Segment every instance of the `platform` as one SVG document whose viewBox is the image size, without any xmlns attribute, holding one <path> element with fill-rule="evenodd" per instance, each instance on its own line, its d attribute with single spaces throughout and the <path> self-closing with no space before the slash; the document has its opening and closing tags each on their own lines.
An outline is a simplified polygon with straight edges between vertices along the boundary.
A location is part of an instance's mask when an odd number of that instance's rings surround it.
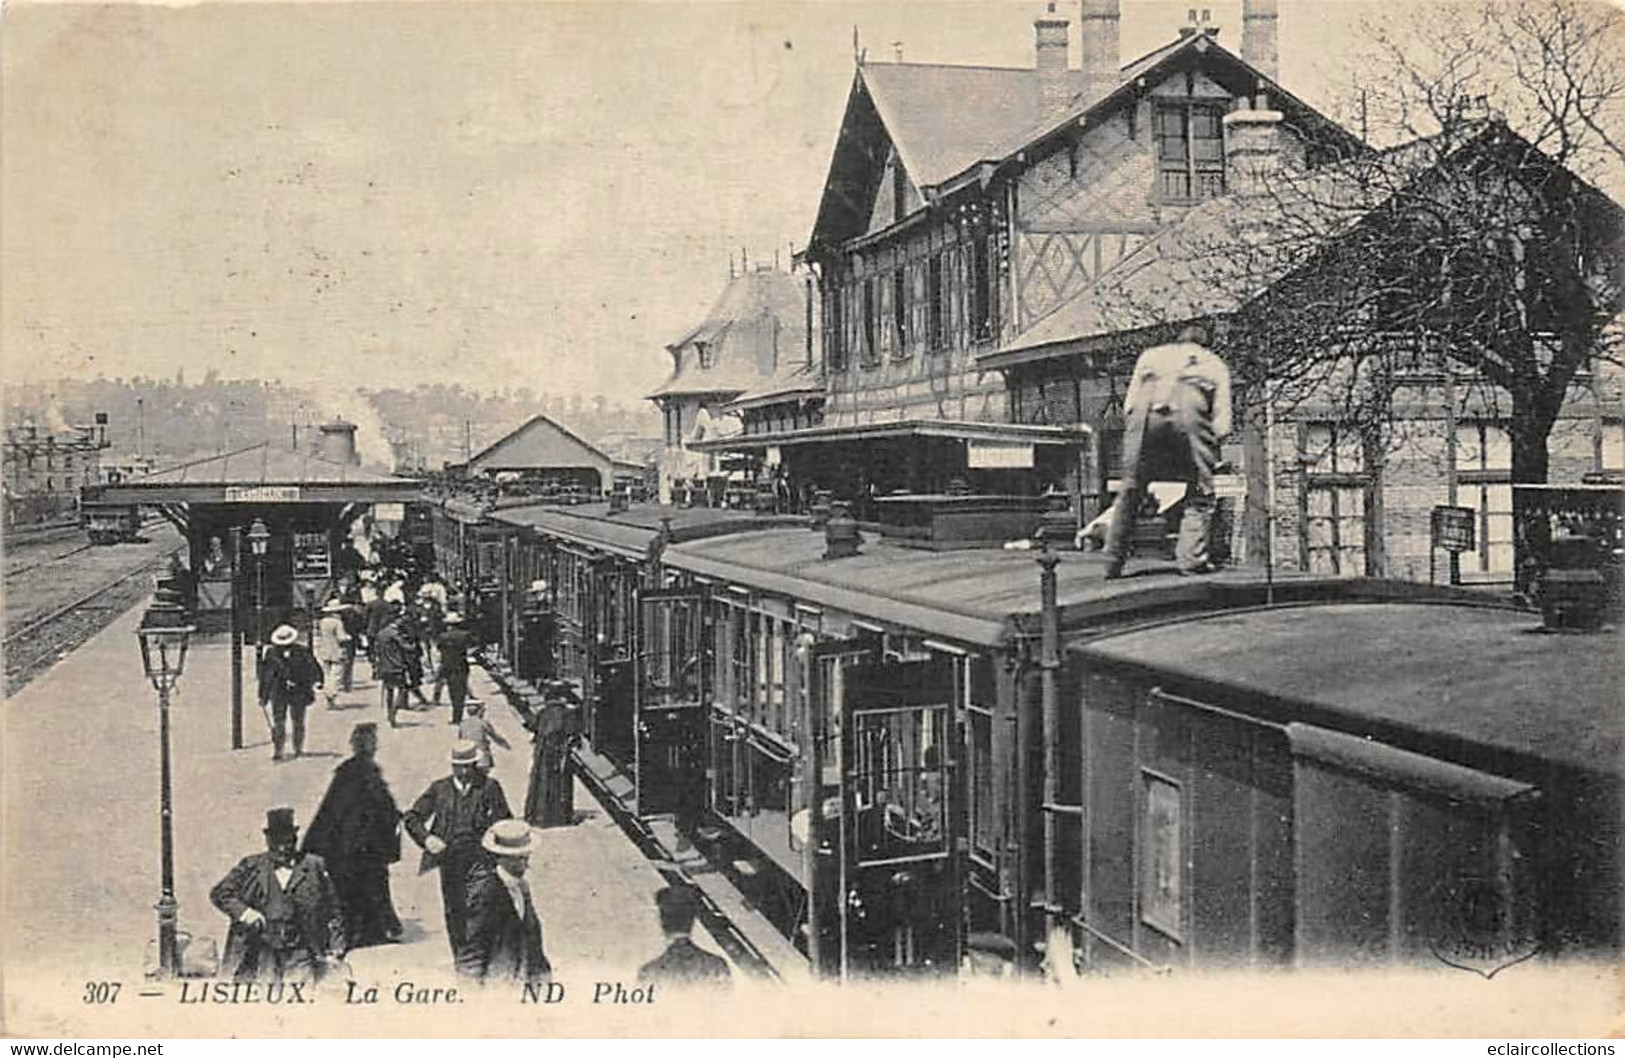
<svg viewBox="0 0 1625 1058">
<path fill-rule="evenodd" d="M 0 834 L 0 919 L 7 933 L 0 968 L 8 985 L 26 980 L 67 1004 L 77 1003 L 84 980 L 96 978 L 140 982 L 159 892 L 159 752 L 156 696 L 142 675 L 133 610 L 4 703 L 0 731 L 4 787 Z M 310 708 L 305 756 L 274 763 L 269 733 L 250 687 L 245 687 L 245 749 L 230 750 L 229 654 L 223 638 L 209 637 L 194 646 L 172 705 L 176 890 L 182 931 L 224 942 L 228 922 L 208 901 L 208 891 L 242 855 L 262 851 L 265 810 L 280 805 L 294 806 L 301 827 L 309 823 L 356 722 L 384 720 L 377 687 L 359 661 L 357 690 L 340 696 L 338 709 Z M 543 922 L 546 950 L 561 980 L 635 979 L 637 968 L 664 948 L 652 897 L 664 881 L 640 850 L 582 789 L 577 788 L 577 825 L 538 831 L 531 880 Z M 405 943 L 353 952 L 349 961 L 358 979 L 454 982 L 436 876 L 418 874 L 419 851 L 408 840 L 391 877 L 396 907 L 406 927 Z M 431 782 L 449 771 L 449 705 L 403 715 L 399 730 L 380 724 L 379 762 L 402 810 Z M 495 773 L 516 813 L 522 810 L 530 759 L 528 734 L 483 671 L 475 670 L 472 687 L 513 749 L 495 748 Z M 697 930 L 700 945 L 721 952 L 713 936 Z M 245 650 L 245 683 L 252 680 L 252 654 Z"/>
</svg>

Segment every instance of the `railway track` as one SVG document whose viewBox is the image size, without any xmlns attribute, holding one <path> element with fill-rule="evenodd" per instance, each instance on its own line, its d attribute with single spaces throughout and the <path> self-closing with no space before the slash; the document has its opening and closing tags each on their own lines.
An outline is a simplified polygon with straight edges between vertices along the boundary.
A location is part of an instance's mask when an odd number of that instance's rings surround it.
<svg viewBox="0 0 1625 1058">
<path fill-rule="evenodd" d="M 7 564 L 4 571 L 4 579 L 9 582 L 15 578 L 42 567 L 77 555 L 99 545 L 76 539 L 70 548 L 27 563 L 16 565 Z M 25 546 L 30 550 L 43 545 L 46 541 L 12 541 L 7 550 L 13 553 Z M 163 523 L 161 518 L 153 518 L 143 523 L 140 531 L 143 532 Z M 84 532 L 81 528 L 73 527 L 71 531 L 75 537 Z M 69 541 L 56 541 L 60 543 Z"/>
<path fill-rule="evenodd" d="M 0 648 L 4 656 L 5 693 L 7 698 L 97 633 L 151 592 L 150 579 L 184 544 L 173 540 L 156 540 L 141 546 L 145 553 L 133 556 L 128 545 L 122 550 L 84 546 L 7 572 L 5 584 L 5 632 Z"/>
</svg>

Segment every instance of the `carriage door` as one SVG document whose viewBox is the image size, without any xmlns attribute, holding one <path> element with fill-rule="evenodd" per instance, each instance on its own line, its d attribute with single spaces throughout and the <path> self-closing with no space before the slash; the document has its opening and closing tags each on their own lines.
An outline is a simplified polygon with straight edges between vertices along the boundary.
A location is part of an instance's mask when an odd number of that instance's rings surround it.
<svg viewBox="0 0 1625 1058">
<path fill-rule="evenodd" d="M 680 826 L 696 822 L 705 802 L 706 656 L 704 641 L 706 594 L 689 589 L 645 591 L 640 594 L 637 636 L 636 750 L 638 811 L 641 816 L 674 814 Z"/>
<path fill-rule="evenodd" d="M 957 967 L 958 894 L 949 800 L 953 765 L 953 668 L 945 661 L 892 661 L 856 666 L 846 671 L 846 710 L 841 741 L 846 872 L 843 936 L 848 970 L 853 973 L 953 973 Z"/>
</svg>

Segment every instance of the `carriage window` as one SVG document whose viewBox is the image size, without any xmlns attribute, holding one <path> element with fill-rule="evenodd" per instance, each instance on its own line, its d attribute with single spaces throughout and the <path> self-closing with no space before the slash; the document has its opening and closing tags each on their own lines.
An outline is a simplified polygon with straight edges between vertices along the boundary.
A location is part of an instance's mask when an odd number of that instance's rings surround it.
<svg viewBox="0 0 1625 1058">
<path fill-rule="evenodd" d="M 731 710 L 748 713 L 751 699 L 752 679 L 752 639 L 749 613 L 741 607 L 730 607 L 728 612 L 731 635 L 730 664 L 732 684 L 726 704 Z"/>
<path fill-rule="evenodd" d="M 946 851 L 946 813 L 945 736 L 948 710 L 944 705 L 923 708 L 854 714 L 854 792 L 860 863 L 940 853 Z"/>
<path fill-rule="evenodd" d="M 1141 920 L 1174 940 L 1181 940 L 1183 877 L 1181 790 L 1177 783 L 1148 771 L 1142 771 L 1142 796 L 1139 859 L 1139 906 Z"/>
</svg>

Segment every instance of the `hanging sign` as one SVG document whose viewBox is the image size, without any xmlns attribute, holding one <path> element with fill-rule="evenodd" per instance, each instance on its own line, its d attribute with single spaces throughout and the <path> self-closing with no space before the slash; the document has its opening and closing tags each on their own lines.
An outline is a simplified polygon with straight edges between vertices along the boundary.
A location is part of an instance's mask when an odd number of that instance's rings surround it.
<svg viewBox="0 0 1625 1058">
<path fill-rule="evenodd" d="M 229 486 L 225 488 L 224 503 L 255 503 L 298 502 L 301 497 L 300 486 L 246 486 L 242 487 Z"/>
<path fill-rule="evenodd" d="M 1034 446 L 1030 444 L 971 441 L 967 443 L 967 468 L 972 469 L 1031 469 L 1034 465 Z"/>
<path fill-rule="evenodd" d="M 1472 550 L 1476 545 L 1476 512 L 1469 508 L 1439 505 L 1433 508 L 1431 522 L 1433 546 L 1452 553 L 1460 553 Z"/>
<path fill-rule="evenodd" d="M 379 503 L 374 505 L 374 517 L 380 521 L 405 521 L 405 505 L 401 503 Z"/>
</svg>

